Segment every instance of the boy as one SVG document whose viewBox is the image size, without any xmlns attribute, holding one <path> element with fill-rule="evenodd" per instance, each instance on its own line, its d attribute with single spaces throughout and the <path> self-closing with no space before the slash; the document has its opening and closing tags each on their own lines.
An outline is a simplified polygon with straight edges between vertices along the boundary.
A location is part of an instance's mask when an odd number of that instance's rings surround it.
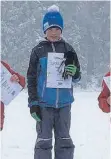
<svg viewBox="0 0 111 159">
<path fill-rule="evenodd" d="M 61 15 L 57 6 L 51 6 L 48 10 L 44 17 L 43 22 L 43 30 L 46 37 L 43 42 L 42 40 L 36 47 L 32 49 L 31 57 L 30 58 L 29 67 L 27 73 L 28 84 L 29 104 L 31 116 L 37 121 L 37 138 L 36 142 L 35 147 L 34 159 L 52 159 L 51 148 L 52 150 L 52 131 L 54 128 L 55 142 L 55 159 L 73 159 L 74 147 L 75 147 L 69 134 L 70 126 L 71 104 L 74 100 L 73 95 L 73 88 L 47 88 L 46 84 L 47 82 L 47 57 L 49 52 L 64 53 L 64 57 L 69 57 L 66 58 L 63 76 L 64 80 L 70 76 L 72 77 L 72 81 L 75 82 L 80 80 L 80 67 L 77 56 L 75 52 L 72 47 L 61 38 L 63 27 L 63 19 Z"/>
<path fill-rule="evenodd" d="M 101 109 L 103 112 L 108 113 L 110 112 L 110 101 L 111 97 L 110 92 L 111 94 L 110 89 L 110 72 L 108 72 L 105 76 L 102 83 L 102 88 L 103 88 L 98 98 L 100 110 Z"/>
<path fill-rule="evenodd" d="M 10 80 L 13 82 L 18 82 L 24 89 L 25 85 L 25 78 L 14 71 L 13 71 L 7 63 L 3 61 L 0 62 L 8 69 L 8 70 L 12 75 Z M 4 104 L 1 100 L 0 102 L 0 131 L 3 130 L 4 118 Z"/>
</svg>

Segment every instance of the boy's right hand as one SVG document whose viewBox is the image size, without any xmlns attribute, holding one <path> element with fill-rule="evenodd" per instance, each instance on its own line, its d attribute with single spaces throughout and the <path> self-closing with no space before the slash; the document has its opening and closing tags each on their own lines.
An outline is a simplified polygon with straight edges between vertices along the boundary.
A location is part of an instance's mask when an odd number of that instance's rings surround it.
<svg viewBox="0 0 111 159">
<path fill-rule="evenodd" d="M 33 118 L 37 121 L 40 122 L 42 118 L 41 115 L 41 110 L 39 106 L 34 106 L 30 107 L 30 113 Z"/>
</svg>

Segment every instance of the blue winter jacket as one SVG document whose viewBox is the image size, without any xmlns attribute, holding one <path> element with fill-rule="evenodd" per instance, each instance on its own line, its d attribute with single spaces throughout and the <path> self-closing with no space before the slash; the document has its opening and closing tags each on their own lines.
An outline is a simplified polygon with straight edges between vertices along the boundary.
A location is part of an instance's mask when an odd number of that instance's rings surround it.
<svg viewBox="0 0 111 159">
<path fill-rule="evenodd" d="M 72 81 L 73 82 L 79 81 L 80 79 L 80 67 L 76 52 L 74 50 L 71 45 L 70 45 L 67 43 L 62 39 L 60 41 L 54 42 L 53 43 L 47 40 L 44 40 L 40 42 L 37 46 L 32 49 L 32 52 L 30 58 L 29 67 L 27 73 L 28 91 L 29 98 L 28 99 L 28 105 L 29 107 L 33 106 L 50 107 L 58 108 L 63 107 L 69 105 L 74 101 L 73 92 L 73 88 L 48 88 L 46 87 L 47 71 L 47 60 L 48 52 L 51 52 L 64 53 L 68 51 L 73 51 L 74 53 L 74 58 L 75 64 L 79 73 L 78 72 L 76 76 L 73 76 Z"/>
</svg>

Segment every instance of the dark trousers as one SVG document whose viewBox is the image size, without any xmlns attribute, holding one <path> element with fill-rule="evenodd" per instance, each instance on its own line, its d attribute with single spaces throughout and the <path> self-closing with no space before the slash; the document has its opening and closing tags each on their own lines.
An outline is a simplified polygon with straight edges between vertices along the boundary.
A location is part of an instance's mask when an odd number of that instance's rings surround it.
<svg viewBox="0 0 111 159">
<path fill-rule="evenodd" d="M 71 106 L 67 106 L 65 107 L 56 109 L 54 108 L 41 108 L 42 117 L 42 121 L 37 123 L 36 130 L 37 128 L 37 138 L 36 142 L 35 147 L 34 159 L 52 159 L 52 153 L 51 155 L 52 145 L 52 130 L 54 130 L 55 144 L 54 148 L 55 152 L 55 159 L 73 159 L 74 151 L 74 146 L 71 138 L 69 134 L 71 118 Z"/>
</svg>

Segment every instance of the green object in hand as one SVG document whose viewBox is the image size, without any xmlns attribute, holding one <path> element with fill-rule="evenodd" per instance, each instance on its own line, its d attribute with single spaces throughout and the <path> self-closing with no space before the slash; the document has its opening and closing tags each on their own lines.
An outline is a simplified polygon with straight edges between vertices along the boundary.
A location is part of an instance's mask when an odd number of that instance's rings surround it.
<svg viewBox="0 0 111 159">
<path fill-rule="evenodd" d="M 31 115 L 36 121 L 40 122 L 42 120 L 37 116 L 36 112 L 32 113 Z"/>
<path fill-rule="evenodd" d="M 65 71 L 67 75 L 74 76 L 76 72 L 77 68 L 75 65 L 71 64 L 70 64 L 66 66 L 65 67 Z"/>
</svg>

